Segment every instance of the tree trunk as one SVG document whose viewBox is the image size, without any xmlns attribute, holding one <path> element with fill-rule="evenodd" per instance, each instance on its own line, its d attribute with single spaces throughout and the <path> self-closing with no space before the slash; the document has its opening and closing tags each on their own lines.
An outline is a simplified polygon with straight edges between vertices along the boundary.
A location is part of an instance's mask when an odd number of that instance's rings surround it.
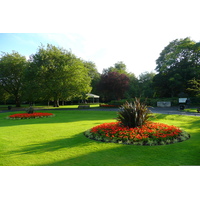
<svg viewBox="0 0 200 200">
<path fill-rule="evenodd" d="M 21 107 L 21 102 L 19 97 L 15 97 L 16 108 L 17 107 Z"/>
<path fill-rule="evenodd" d="M 54 107 L 59 107 L 59 100 L 54 100 Z"/>
</svg>

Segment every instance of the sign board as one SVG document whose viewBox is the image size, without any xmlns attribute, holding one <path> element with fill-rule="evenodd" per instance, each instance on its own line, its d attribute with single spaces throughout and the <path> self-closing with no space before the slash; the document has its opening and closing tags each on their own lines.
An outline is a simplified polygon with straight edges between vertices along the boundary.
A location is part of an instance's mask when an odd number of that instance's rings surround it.
<svg viewBox="0 0 200 200">
<path fill-rule="evenodd" d="M 186 103 L 187 99 L 188 98 L 179 98 L 179 103 Z"/>
<path fill-rule="evenodd" d="M 157 102 L 157 107 L 171 107 L 171 102 Z"/>
</svg>

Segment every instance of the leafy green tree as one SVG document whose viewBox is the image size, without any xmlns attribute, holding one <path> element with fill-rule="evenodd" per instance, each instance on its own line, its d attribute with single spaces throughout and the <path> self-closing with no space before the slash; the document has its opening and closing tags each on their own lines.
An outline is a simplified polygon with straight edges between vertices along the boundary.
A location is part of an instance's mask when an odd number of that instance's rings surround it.
<svg viewBox="0 0 200 200">
<path fill-rule="evenodd" d="M 154 79 L 155 73 L 151 72 L 143 72 L 145 73 L 141 73 L 139 76 L 139 89 L 140 87 L 139 95 L 140 97 L 151 98 L 154 96 L 153 77 Z"/>
<path fill-rule="evenodd" d="M 154 85 L 157 91 L 157 94 L 162 97 L 170 97 L 177 96 L 177 94 L 182 92 L 186 93 L 188 86 L 188 81 L 194 78 L 200 78 L 200 62 L 199 58 L 200 54 L 200 44 L 193 41 L 188 38 L 178 40 L 177 39 L 169 43 L 160 54 L 159 58 L 156 61 L 157 66 L 156 68 L 157 74 L 154 79 Z"/>
<path fill-rule="evenodd" d="M 24 77 L 24 72 L 27 67 L 27 62 L 25 56 L 20 55 L 18 52 L 13 51 L 12 53 L 5 53 L 3 52 L 0 58 L 0 84 L 3 89 L 12 96 L 14 97 L 16 105 L 16 107 L 20 107 L 22 98 L 23 89 L 24 81 L 23 83 Z"/>
<path fill-rule="evenodd" d="M 84 67 L 87 68 L 89 77 L 91 78 L 91 85 L 92 89 L 91 93 L 98 94 L 99 92 L 97 88 L 98 86 L 98 84 L 100 80 L 100 73 L 99 73 L 95 64 L 96 63 L 94 63 L 90 61 L 83 61 Z"/>
<path fill-rule="evenodd" d="M 4 88 L 0 86 L 0 95 L 1 93 L 0 97 L 0 101 L 4 103 L 5 105 L 7 102 L 7 101 L 11 96 L 8 92 L 3 89 Z"/>
<path fill-rule="evenodd" d="M 195 78 L 189 81 L 189 86 L 188 90 L 194 92 L 195 97 L 196 96 L 200 96 L 200 80 L 196 80 Z"/>
<path fill-rule="evenodd" d="M 38 90 L 40 95 L 43 99 L 50 100 L 54 100 L 54 106 L 57 107 L 59 106 L 59 100 L 69 100 L 75 97 L 82 97 L 86 93 L 91 91 L 90 83 L 92 79 L 88 75 L 88 70 L 84 66 L 83 62 L 78 58 L 70 52 L 64 49 L 48 44 L 46 48 L 43 46 L 39 47 L 39 49 L 37 53 L 31 56 L 30 62 L 31 62 L 29 69 L 27 71 L 27 76 L 26 81 L 30 76 L 35 80 L 30 82 L 29 86 L 34 87 L 38 84 L 38 85 L 34 91 Z M 33 98 L 33 94 L 31 98 Z"/>
<path fill-rule="evenodd" d="M 112 66 L 108 68 L 103 70 L 103 74 L 105 74 L 111 72 L 117 72 L 121 74 L 128 74 L 126 70 L 126 65 L 121 61 L 120 61 L 116 63 L 115 62 L 114 67 Z"/>
<path fill-rule="evenodd" d="M 137 78 L 133 73 L 129 73 L 128 75 L 129 79 L 129 85 L 128 89 L 125 94 L 125 98 L 130 99 L 134 97 L 138 97 L 140 93 L 139 82 Z"/>
</svg>

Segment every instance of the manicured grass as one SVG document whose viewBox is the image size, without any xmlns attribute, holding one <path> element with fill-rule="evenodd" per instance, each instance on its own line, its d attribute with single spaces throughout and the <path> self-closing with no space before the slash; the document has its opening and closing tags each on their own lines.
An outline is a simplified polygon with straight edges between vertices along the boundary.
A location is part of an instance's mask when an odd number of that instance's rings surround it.
<svg viewBox="0 0 200 200">
<path fill-rule="evenodd" d="M 184 112 L 197 112 L 197 108 L 187 108 L 182 111 Z"/>
<path fill-rule="evenodd" d="M 73 109 L 78 108 L 79 105 L 63 105 L 65 106 L 60 105 L 59 107 L 53 107 L 51 104 L 50 106 L 44 105 L 34 105 L 33 108 L 38 109 Z M 20 109 L 24 109 L 24 110 L 30 106 L 27 104 L 22 104 L 20 108 L 16 108 L 16 106 L 14 105 L 0 105 L 0 110 L 8 110 L 8 106 L 12 106 L 12 110 Z M 99 104 L 86 104 L 91 106 L 89 107 L 91 108 L 99 108 Z"/>
<path fill-rule="evenodd" d="M 59 166 L 132 166 L 166 166 L 189 165 L 200 165 L 200 158 L 199 160 L 200 148 L 199 144 L 200 142 L 200 119 L 199 117 L 171 115 L 164 115 L 158 114 L 151 120 L 181 127 L 191 134 L 191 138 L 183 142 L 168 145 L 154 146 L 142 146 L 126 145 L 114 143 L 104 143 L 86 138 L 83 134 L 87 129 L 102 123 L 115 121 L 116 116 L 116 112 L 112 111 L 106 111 L 62 110 L 55 110 L 47 112 L 53 113 L 57 116 L 51 118 L 27 119 L 23 120 L 9 120 L 4 118 L 10 114 L 19 113 L 21 112 L 1 113 L 0 116 L 0 166 L 25 166 L 29 165 L 44 166 L 48 165 Z"/>
</svg>

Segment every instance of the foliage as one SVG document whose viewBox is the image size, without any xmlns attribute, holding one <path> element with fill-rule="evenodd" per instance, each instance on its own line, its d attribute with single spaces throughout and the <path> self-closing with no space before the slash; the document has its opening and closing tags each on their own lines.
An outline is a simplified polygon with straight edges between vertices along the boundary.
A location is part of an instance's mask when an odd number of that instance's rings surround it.
<svg viewBox="0 0 200 200">
<path fill-rule="evenodd" d="M 149 122 L 144 125 L 140 127 L 131 128 L 123 126 L 122 126 L 120 122 L 113 122 L 109 123 L 105 123 L 94 127 L 89 131 L 86 131 L 85 134 L 88 138 L 109 142 L 118 142 L 127 144 L 152 145 L 163 145 L 166 141 L 168 145 L 169 144 L 173 143 L 174 139 L 176 139 L 178 143 L 179 142 L 183 141 L 190 138 L 190 135 L 185 132 L 181 131 L 180 128 L 161 123 Z"/>
<path fill-rule="evenodd" d="M 124 126 L 126 126 L 130 128 L 133 128 L 144 125 L 146 123 L 150 116 L 150 112 L 145 103 L 141 103 L 140 100 L 140 99 L 135 98 L 135 101 L 132 103 L 127 102 L 123 105 L 120 107 L 120 111 L 118 113 L 117 120 Z"/>
<path fill-rule="evenodd" d="M 157 65 L 156 70 L 158 73 L 154 78 L 154 86 L 157 92 L 157 95 L 161 97 L 170 97 L 177 96 L 181 92 L 185 93 L 189 91 L 187 91 L 188 85 L 188 81 L 194 78 L 200 79 L 200 62 L 199 58 L 200 54 L 200 43 L 196 43 L 188 38 L 184 38 L 186 39 L 175 40 L 169 43 L 160 54 L 159 58 L 155 61 Z"/>
<path fill-rule="evenodd" d="M 14 114 L 9 116 L 8 119 L 27 119 L 38 118 L 47 117 L 51 116 L 51 117 L 55 115 L 51 113 L 23 113 L 21 114 Z"/>
<path fill-rule="evenodd" d="M 154 90 L 153 83 L 153 79 L 155 75 L 155 73 L 151 72 L 144 72 L 139 75 L 139 81 L 138 79 L 139 87 L 139 95 L 137 96 L 148 98 L 146 97 L 151 98 L 153 97 L 155 92 Z"/>
<path fill-rule="evenodd" d="M 30 114 L 34 113 L 34 109 L 31 105 L 30 107 L 26 109 L 26 111 L 29 115 Z"/>
<path fill-rule="evenodd" d="M 125 93 L 127 90 L 129 86 L 129 78 L 127 75 L 118 73 L 119 72 L 109 72 L 101 75 L 101 78 L 99 84 L 99 89 L 101 92 L 102 96 L 103 96 L 105 101 L 109 101 L 114 99 L 118 99 L 118 100 L 123 98 Z"/>
<path fill-rule="evenodd" d="M 74 97 L 80 97 L 85 94 L 91 91 L 90 83 L 91 79 L 88 74 L 88 69 L 84 67 L 84 65 L 82 61 L 70 52 L 64 49 L 53 46 L 48 44 L 47 47 L 41 46 L 36 54 L 31 56 L 30 60 L 31 64 L 27 72 L 27 80 L 30 80 L 30 75 L 34 81 L 31 80 L 30 84 L 27 84 L 28 86 L 27 90 L 33 89 L 35 93 L 39 90 L 44 99 L 54 100 L 54 106 L 57 107 L 59 106 L 59 99 L 64 100 L 69 100 Z M 34 99 L 34 95 L 29 97 Z"/>
<path fill-rule="evenodd" d="M 98 94 L 97 86 L 100 80 L 100 73 L 99 73 L 95 64 L 96 63 L 94 63 L 90 61 L 83 61 L 84 67 L 88 70 L 88 74 L 91 79 L 91 85 L 92 89 L 91 93 L 96 94 Z"/>
<path fill-rule="evenodd" d="M 128 75 L 128 74 L 126 70 L 126 65 L 121 61 L 118 62 L 114 64 L 114 67 L 112 67 L 112 66 L 108 68 L 103 70 L 103 74 L 106 74 L 110 72 L 117 72 L 121 74 L 125 74 Z"/>
<path fill-rule="evenodd" d="M 15 98 L 16 107 L 20 107 L 21 103 L 21 99 L 23 94 L 23 89 L 24 83 L 23 79 L 24 75 L 24 72 L 27 67 L 27 62 L 25 56 L 21 56 L 18 52 L 13 51 L 12 53 L 4 53 L 1 55 L 0 62 L 0 85 L 6 92 Z"/>
<path fill-rule="evenodd" d="M 189 84 L 190 85 L 188 89 L 190 91 L 191 91 L 195 92 L 196 96 L 200 96 L 200 80 L 196 80 L 195 78 L 191 80 L 190 79 Z"/>
</svg>

